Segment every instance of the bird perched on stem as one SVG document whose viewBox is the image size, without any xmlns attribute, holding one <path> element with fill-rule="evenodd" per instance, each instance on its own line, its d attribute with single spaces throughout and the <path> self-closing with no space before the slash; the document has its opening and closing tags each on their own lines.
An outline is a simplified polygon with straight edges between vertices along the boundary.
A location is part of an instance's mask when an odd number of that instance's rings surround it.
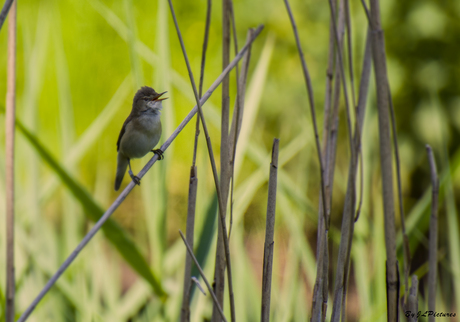
<svg viewBox="0 0 460 322">
<path fill-rule="evenodd" d="M 158 154 L 160 161 L 163 157 L 163 152 L 159 149 L 153 150 L 160 140 L 162 129 L 160 117 L 162 108 L 162 101 L 166 99 L 160 97 L 167 92 L 158 93 L 152 88 L 145 86 L 138 90 L 134 97 L 131 113 L 125 121 L 120 132 L 117 143 L 117 151 L 118 151 L 116 176 L 115 183 L 115 192 L 119 189 L 127 167 L 129 167 L 128 173 L 132 179 L 136 184 L 140 185 L 140 179 L 132 173 L 130 159 L 135 158 L 140 158 L 151 152 Z"/>
</svg>

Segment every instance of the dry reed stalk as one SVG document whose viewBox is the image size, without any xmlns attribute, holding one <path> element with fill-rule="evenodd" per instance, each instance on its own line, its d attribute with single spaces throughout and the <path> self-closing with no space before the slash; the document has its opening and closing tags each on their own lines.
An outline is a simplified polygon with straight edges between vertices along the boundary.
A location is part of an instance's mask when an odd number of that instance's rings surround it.
<svg viewBox="0 0 460 322">
<path fill-rule="evenodd" d="M 357 150 L 358 154 L 359 160 L 358 164 L 360 172 L 360 191 L 359 200 L 354 221 L 357 222 L 359 218 L 361 210 L 363 200 L 364 182 L 364 169 L 363 160 L 361 148 L 361 140 L 363 125 L 365 109 L 359 105 L 362 104 L 366 104 L 368 94 L 370 78 L 370 74 L 372 61 L 371 40 L 370 26 L 367 32 L 366 40 L 366 44 L 360 85 L 358 95 L 358 105 L 356 110 L 356 114 L 359 133 L 355 133 L 355 146 Z M 359 134 L 359 140 L 356 140 L 356 135 Z"/>
<path fill-rule="evenodd" d="M 193 158 L 190 175 L 187 220 L 186 232 L 189 245 L 193 248 L 196 201 L 198 181 L 196 165 L 196 159 L 198 144 L 198 139 L 200 131 L 199 128 L 200 118 L 198 113 L 197 115 Z M 184 272 L 184 276 L 183 299 L 181 313 L 181 321 L 184 322 L 190 321 L 190 300 L 192 276 L 191 275 L 192 270 L 191 263 L 191 256 L 187 252 Z M 206 58 L 206 54 L 209 38 L 209 33 L 211 17 L 212 0 L 207 0 L 207 7 L 206 20 L 202 52 L 202 56 L 200 74 L 199 93 L 199 97 L 201 100 L 204 78 L 204 74 Z"/>
<path fill-rule="evenodd" d="M 323 126 L 323 159 L 325 159 L 326 154 L 326 150 L 328 139 L 330 132 L 329 128 L 331 111 L 333 82 L 335 74 L 334 66 L 335 48 L 335 44 L 333 32 L 333 25 L 331 20 L 330 22 L 329 48 L 328 55 L 328 63 L 326 73 L 325 99 L 324 105 Z M 327 161 L 323 160 L 323 164 Z"/>
<path fill-rule="evenodd" d="M 328 199 L 327 201 L 327 205 L 330 209 L 332 203 L 333 195 L 333 184 L 335 172 L 335 166 L 337 149 L 337 145 L 339 126 L 339 113 L 341 89 L 343 77 L 341 77 L 340 70 L 340 62 L 341 56 L 339 56 L 343 49 L 343 41 L 345 30 L 345 1 L 341 0 L 339 3 L 338 14 L 336 14 L 336 1 L 329 2 L 331 10 L 330 31 L 330 39 L 334 44 L 334 52 L 333 63 L 335 68 L 334 71 L 334 80 L 332 92 L 332 111 L 328 117 L 328 132 L 326 133 L 328 141 L 326 142 L 325 169 L 326 195 Z"/>
<path fill-rule="evenodd" d="M 349 4 L 349 0 L 345 0 L 345 19 L 347 31 L 346 33 L 347 37 L 348 60 L 348 65 L 349 73 L 352 98 L 353 107 L 357 109 L 355 94 L 354 77 L 353 62 L 352 37 L 351 21 Z"/>
<path fill-rule="evenodd" d="M 192 166 L 191 168 L 189 185 L 188 206 L 187 212 L 186 235 L 186 239 L 191 249 L 193 249 L 194 239 L 195 214 L 196 204 L 197 189 L 198 181 L 196 170 L 196 166 Z M 183 297 L 181 313 L 181 322 L 185 322 L 190 321 L 190 310 L 189 306 L 190 298 L 190 294 L 192 282 L 191 277 L 192 265 L 192 260 L 191 255 L 187 253 L 185 261 L 184 278 Z"/>
<path fill-rule="evenodd" d="M 326 75 L 326 81 L 325 98 L 323 119 L 323 149 L 322 156 L 325 167 L 325 174 L 326 192 L 328 208 L 330 207 L 331 195 L 330 190 L 331 182 L 330 178 L 333 177 L 333 171 L 334 167 L 329 165 L 334 163 L 332 159 L 335 159 L 335 152 L 333 158 L 331 158 L 330 147 L 332 143 L 337 141 L 333 138 L 335 135 L 333 124 L 339 119 L 334 115 L 338 114 L 338 109 L 331 110 L 332 101 L 333 85 L 335 74 L 334 64 L 335 52 L 335 44 L 333 30 L 333 24 L 331 19 L 330 25 L 328 64 Z M 328 242 L 328 232 L 325 228 L 323 212 L 324 214 L 322 195 L 320 194 L 318 219 L 317 240 L 321 242 L 317 243 L 317 273 L 313 292 L 312 303 L 312 321 L 322 321 L 325 317 L 327 309 L 328 293 L 328 278 L 323 278 L 323 276 L 328 276 L 329 263 Z"/>
<path fill-rule="evenodd" d="M 358 99 L 358 103 L 356 111 L 357 115 L 353 140 L 356 148 L 355 159 L 349 164 L 349 174 L 344 206 L 341 231 L 341 238 L 338 255 L 334 296 L 334 301 L 331 321 L 338 321 L 346 318 L 346 296 L 350 263 L 350 256 L 352 244 L 352 239 L 354 230 L 355 216 L 354 210 L 356 205 L 355 188 L 360 144 L 368 92 L 370 79 L 371 63 L 371 39 L 369 31 L 368 33 L 363 62 Z"/>
<path fill-rule="evenodd" d="M 388 84 L 383 30 L 381 29 L 379 0 L 370 0 L 371 8 L 370 12 L 371 16 L 372 44 L 373 59 L 376 82 L 379 128 L 381 173 L 383 197 L 384 218 L 386 251 L 387 263 L 386 261 L 387 279 L 387 298 L 388 322 L 394 322 L 398 321 L 399 311 L 399 280 L 398 265 L 396 257 L 396 243 L 395 210 L 393 188 L 392 151 L 390 133 L 389 106 L 389 98 Z"/>
<path fill-rule="evenodd" d="M 14 158 L 15 136 L 15 120 L 16 98 L 16 28 L 17 6 L 16 0 L 11 7 L 10 17 L 8 23 L 8 41 L 7 76 L 6 114 L 6 161 L 5 159 L 6 167 L 6 239 L 7 243 L 6 248 L 6 306 L 5 322 L 14 322 L 15 312 L 15 286 L 14 245 L 14 202 L 15 198 L 14 189 Z"/>
<path fill-rule="evenodd" d="M 365 1 L 366 0 L 361 0 L 362 5 L 366 15 L 367 21 L 368 19 L 369 27 L 371 24 L 371 19 L 370 12 Z"/>
<path fill-rule="evenodd" d="M 411 322 L 417 322 L 418 318 L 417 319 L 418 307 L 418 280 L 417 275 L 414 274 L 412 277 L 412 284 L 410 289 L 410 293 L 408 297 L 408 310 L 410 314 L 414 314 L 414 316 L 409 316 L 408 321 Z"/>
<path fill-rule="evenodd" d="M 199 93 L 199 97 L 201 100 L 204 78 L 204 72 L 206 59 L 206 55 L 209 39 L 209 33 L 211 18 L 212 0 L 207 0 L 207 7 L 206 20 L 204 37 L 202 49 L 202 54 L 200 74 Z M 199 114 L 197 114 L 195 137 L 192 166 L 194 167 L 196 164 L 196 160 L 199 132 L 200 134 L 199 125 L 200 123 Z"/>
<path fill-rule="evenodd" d="M 221 200 L 219 201 L 221 206 L 221 215 L 225 222 L 228 196 L 229 174 L 230 166 L 229 147 L 228 137 L 229 133 L 229 79 L 227 76 L 222 83 L 222 89 L 221 144 L 220 158 L 221 172 L 220 180 Z M 214 286 L 215 292 L 220 304 L 223 308 L 223 304 L 225 285 L 225 276 L 226 258 L 225 254 L 224 241 L 227 237 L 227 232 L 223 231 L 222 226 L 219 225 L 216 252 Z M 222 65 L 224 69 L 227 65 L 230 57 L 230 16 L 229 18 L 230 9 L 229 0 L 222 0 Z M 213 307 L 211 322 L 219 322 L 219 317 L 218 312 Z"/>
<path fill-rule="evenodd" d="M 320 167 L 321 183 L 321 189 L 323 204 L 323 208 L 327 211 L 324 211 L 324 218 L 326 229 L 330 228 L 329 227 L 329 209 L 326 208 L 325 181 L 324 180 L 324 168 L 321 155 L 321 150 L 319 140 L 319 136 L 317 127 L 315 107 L 314 103 L 313 90 L 309 73 L 308 69 L 301 46 L 296 24 L 288 0 L 284 0 L 288 13 L 292 26 L 294 35 L 302 66 L 302 69 L 306 85 L 309 98 L 309 103 L 313 126 L 315 140 Z"/>
<path fill-rule="evenodd" d="M 18 320 L 17 322 L 25 322 L 29 316 L 41 300 L 78 255 L 100 229 L 104 223 L 108 220 L 113 213 L 121 204 L 136 185 L 132 180 L 116 199 L 108 209 L 88 233 L 51 278 L 39 294 L 24 312 Z M 260 26 L 254 33 L 254 35 L 227 67 L 214 82 L 208 90 L 204 94 L 200 101 L 200 106 L 205 103 L 220 84 L 225 76 L 233 69 L 239 60 L 241 60 L 248 48 L 261 32 L 263 26 Z M 194 116 L 198 111 L 198 105 L 196 105 L 184 119 L 181 123 L 160 148 L 162 151 L 166 151 L 178 135 Z M 158 159 L 158 155 L 155 154 L 147 163 L 141 171 L 137 175 L 141 180 Z"/>
<path fill-rule="evenodd" d="M 233 204 L 234 182 L 234 168 L 236 149 L 236 145 L 238 132 L 232 132 L 234 124 L 235 119 L 238 120 L 240 113 L 243 104 L 241 99 L 242 91 L 239 73 L 239 66 L 237 65 L 235 69 L 236 75 L 236 79 L 237 97 L 236 97 L 234 110 L 233 112 L 232 123 L 230 127 L 229 140 L 229 145 L 230 171 L 229 175 L 230 191 L 230 218 L 228 235 L 228 239 L 230 239 L 233 222 Z M 233 7 L 233 1 L 229 0 L 229 14 L 230 14 L 232 30 L 235 55 L 238 51 L 238 45 L 236 27 L 235 17 Z M 249 28 L 248 37 L 251 31 Z"/>
<path fill-rule="evenodd" d="M 205 275 L 198 261 L 193 253 L 193 251 L 191 247 L 188 243 L 182 232 L 179 230 L 180 235 L 183 240 L 186 247 L 189 255 L 190 255 L 199 271 L 213 299 L 215 305 L 214 305 L 219 313 L 220 318 L 224 321 L 227 322 L 227 319 L 226 319 L 222 309 L 214 292 Z"/>
<path fill-rule="evenodd" d="M 350 109 L 349 103 L 347 86 L 345 72 L 344 62 L 342 51 L 342 47 L 343 35 L 340 35 L 339 32 L 345 32 L 338 29 L 335 19 L 335 11 L 333 1 L 329 0 L 329 5 L 331 13 L 331 19 L 333 23 L 334 34 L 336 43 L 337 50 L 337 54 L 339 66 L 339 74 L 342 80 L 343 91 L 346 110 L 346 114 L 347 128 L 349 140 L 352 166 L 355 161 L 355 157 L 356 151 L 354 145 L 353 137 L 352 133 L 351 114 L 352 109 Z"/>
<path fill-rule="evenodd" d="M 391 127 L 393 139 L 393 144 L 395 151 L 396 176 L 397 180 L 398 194 L 399 206 L 401 223 L 403 238 L 403 247 L 404 259 L 403 263 L 404 269 L 404 278 L 405 290 L 408 290 L 409 281 L 409 276 L 411 259 L 409 241 L 406 231 L 405 224 L 405 215 L 402 194 L 401 174 L 400 167 L 400 163 L 399 150 L 397 140 L 396 124 L 394 108 L 392 100 L 391 92 L 389 83 L 387 84 L 388 90 L 388 96 L 390 110 L 391 120 Z M 369 24 L 371 27 L 371 21 L 370 12 L 364 0 L 361 0 L 362 5 L 366 15 Z M 408 292 L 406 291 L 402 302 L 404 307 L 407 303 Z M 356 216 L 359 217 L 359 211 Z M 360 205 L 359 208 L 360 211 Z"/>
<path fill-rule="evenodd" d="M 261 322 L 268 322 L 270 318 L 270 305 L 271 287 L 273 263 L 274 241 L 274 229 L 275 223 L 276 201 L 277 179 L 279 147 L 279 139 L 275 138 L 273 143 L 272 152 L 272 158 L 270 166 L 270 171 L 268 187 L 267 215 L 266 218 L 266 228 L 264 250 L 263 272 L 262 287 L 262 297 L 261 318 Z"/>
<path fill-rule="evenodd" d="M 339 12 L 338 17 L 331 17 L 330 24 L 329 47 L 329 52 L 326 87 L 326 94 L 324 112 L 324 119 L 323 140 L 324 144 L 322 157 L 325 168 L 325 183 L 326 205 L 327 209 L 330 209 L 332 202 L 332 190 L 334 174 L 337 143 L 337 135 L 339 120 L 339 106 L 341 78 L 336 76 L 338 69 L 338 57 L 336 51 L 335 32 L 333 19 L 338 19 L 339 31 L 339 38 L 343 38 L 344 26 L 344 1 L 340 1 Z M 319 214 L 317 240 L 319 241 L 317 247 L 317 274 L 313 291 L 312 306 L 312 321 L 324 321 L 326 316 L 328 300 L 328 276 L 329 264 L 328 241 L 328 232 L 325 228 L 323 217 L 324 208 L 319 205 Z M 335 8 L 336 3 L 335 1 L 331 4 Z M 320 196 L 320 202 L 322 205 L 322 196 Z M 334 69 L 334 60 L 336 67 Z"/>
<path fill-rule="evenodd" d="M 231 182 L 230 193 L 230 220 L 228 238 L 230 239 L 233 221 L 233 202 L 234 180 L 234 172 L 235 160 L 237 144 L 243 118 L 244 110 L 244 103 L 248 70 L 249 70 L 249 65 L 251 54 L 251 49 L 250 47 L 242 61 L 242 72 L 237 80 L 237 94 L 229 137 L 230 139 L 230 149 L 229 153 L 231 153 L 231 171 L 230 178 Z M 248 31 L 246 41 L 251 38 L 254 31 L 251 27 Z M 235 40 L 235 48 L 237 47 L 236 38 Z"/>
<path fill-rule="evenodd" d="M 408 290 L 409 282 L 408 283 L 409 277 L 411 259 L 409 243 L 409 239 L 406 232 L 405 223 L 405 217 L 403 200 L 402 193 L 402 189 L 400 163 L 399 150 L 397 140 L 396 124 L 394 108 L 393 106 L 390 88 L 389 84 L 387 84 L 388 88 L 388 91 L 391 121 L 391 125 L 393 140 L 395 162 L 396 168 L 396 175 L 398 192 L 398 196 L 400 215 L 401 225 L 403 237 L 403 245 L 404 259 L 403 263 L 404 271 L 404 276 L 405 290 Z M 405 304 L 407 300 L 407 296 L 408 292 L 405 292 L 403 303 Z"/>
<path fill-rule="evenodd" d="M 429 161 L 432 185 L 432 198 L 430 222 L 429 241 L 429 260 L 428 283 L 428 310 L 434 312 L 436 307 L 436 288 L 437 268 L 438 246 L 438 207 L 439 185 L 439 180 L 438 178 L 436 164 L 432 149 L 428 144 L 426 147 Z M 428 315 L 428 322 L 434 322 L 436 318 L 432 315 Z"/>
</svg>

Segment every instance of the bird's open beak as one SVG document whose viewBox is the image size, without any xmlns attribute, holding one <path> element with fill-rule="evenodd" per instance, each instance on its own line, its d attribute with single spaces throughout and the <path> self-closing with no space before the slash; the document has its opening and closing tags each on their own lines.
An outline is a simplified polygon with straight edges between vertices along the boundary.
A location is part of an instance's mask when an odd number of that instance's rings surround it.
<svg viewBox="0 0 460 322">
<path fill-rule="evenodd" d="M 159 98 L 166 93 L 168 92 L 166 91 L 162 93 L 160 93 L 155 97 L 151 100 L 154 101 L 160 101 L 168 99 L 168 97 L 164 98 Z"/>
</svg>

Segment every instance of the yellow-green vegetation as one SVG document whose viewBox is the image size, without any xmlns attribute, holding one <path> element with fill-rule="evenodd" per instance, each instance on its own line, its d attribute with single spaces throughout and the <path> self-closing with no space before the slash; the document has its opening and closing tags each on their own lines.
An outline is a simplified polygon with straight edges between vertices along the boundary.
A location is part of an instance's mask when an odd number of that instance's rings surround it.
<svg viewBox="0 0 460 322">
<path fill-rule="evenodd" d="M 15 260 L 16 270 L 16 317 L 20 316 L 117 195 L 113 190 L 116 165 L 116 141 L 124 119 L 128 116 L 135 91 L 146 84 L 159 92 L 168 91 L 169 99 L 162 104 L 163 143 L 196 103 L 167 2 L 132 0 L 44 1 L 20 0 L 18 7 L 17 88 Z M 234 9 L 239 48 L 243 47 L 248 29 L 264 23 L 265 28 L 252 47 L 245 101 L 244 118 L 236 152 L 232 231 L 230 241 L 237 321 L 257 321 L 261 314 L 261 285 L 268 181 L 273 137 L 280 138 L 271 312 L 271 321 L 309 321 L 315 279 L 320 173 L 306 90 L 294 37 L 283 1 L 235 0 Z M 407 233 L 412 257 L 411 272 L 420 278 L 419 310 L 428 310 L 427 292 L 428 244 L 431 194 L 430 171 L 424 144 L 430 144 L 436 157 L 440 179 L 437 312 L 460 312 L 460 230 L 457 211 L 460 185 L 460 94 L 460 57 L 458 53 L 460 2 L 381 1 L 382 26 L 385 32 L 388 73 L 395 108 Z M 166 151 L 164 160 L 156 163 L 97 235 L 84 250 L 32 313 L 29 321 L 177 321 L 180 315 L 186 249 L 177 230 L 185 231 L 189 177 L 196 128 L 193 120 Z M 362 139 L 363 181 L 363 209 L 354 229 L 347 306 L 348 321 L 386 321 L 385 244 L 375 83 L 372 75 Z M 322 134 L 330 19 L 327 1 L 295 1 L 291 2 L 312 80 L 320 138 Z M 218 224 L 216 193 L 205 140 L 201 132 L 197 158 L 198 184 L 194 250 L 210 282 L 213 278 Z M 337 152 L 331 212 L 328 319 L 331 313 L 336 265 L 350 157 L 345 107 L 341 96 Z M 174 1 L 176 13 L 197 84 L 199 77 L 207 1 Z M 222 71 L 222 2 L 213 2 L 203 90 L 207 89 Z M 4 237 L 5 209 L 5 132 L 0 130 L 0 321 L 4 321 L 6 241 Z M 359 0 L 351 4 L 353 65 L 357 95 L 368 22 Z M 203 107 L 218 164 L 220 147 L 220 88 Z M 190 308 L 192 321 L 202 321 L 211 317 L 212 299 L 194 290 Z M 6 80 L 7 23 L 0 31 L 0 79 Z M 395 210 L 397 230 L 397 251 L 403 285 L 403 246 L 398 205 Z M 233 71 L 230 78 L 230 105 L 233 112 L 237 78 Z M 139 172 L 152 155 L 131 162 L 134 173 Z M 0 126 L 5 122 L 4 103 L 0 101 Z M 227 291 L 223 312 L 230 317 Z M 1 81 L 0 98 L 6 97 L 5 81 Z M 129 182 L 127 174 L 121 188 Z"/>
</svg>

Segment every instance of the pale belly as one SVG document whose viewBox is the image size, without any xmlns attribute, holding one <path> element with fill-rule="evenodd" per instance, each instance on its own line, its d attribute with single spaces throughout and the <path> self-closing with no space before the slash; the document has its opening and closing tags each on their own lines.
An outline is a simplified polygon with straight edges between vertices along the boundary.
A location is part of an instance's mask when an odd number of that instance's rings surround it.
<svg viewBox="0 0 460 322">
<path fill-rule="evenodd" d="M 144 156 L 153 149 L 159 142 L 161 135 L 161 125 L 160 120 L 156 118 L 144 118 L 137 122 L 132 121 L 126 126 L 126 130 L 120 142 L 120 152 L 129 158 L 140 158 Z"/>
</svg>

